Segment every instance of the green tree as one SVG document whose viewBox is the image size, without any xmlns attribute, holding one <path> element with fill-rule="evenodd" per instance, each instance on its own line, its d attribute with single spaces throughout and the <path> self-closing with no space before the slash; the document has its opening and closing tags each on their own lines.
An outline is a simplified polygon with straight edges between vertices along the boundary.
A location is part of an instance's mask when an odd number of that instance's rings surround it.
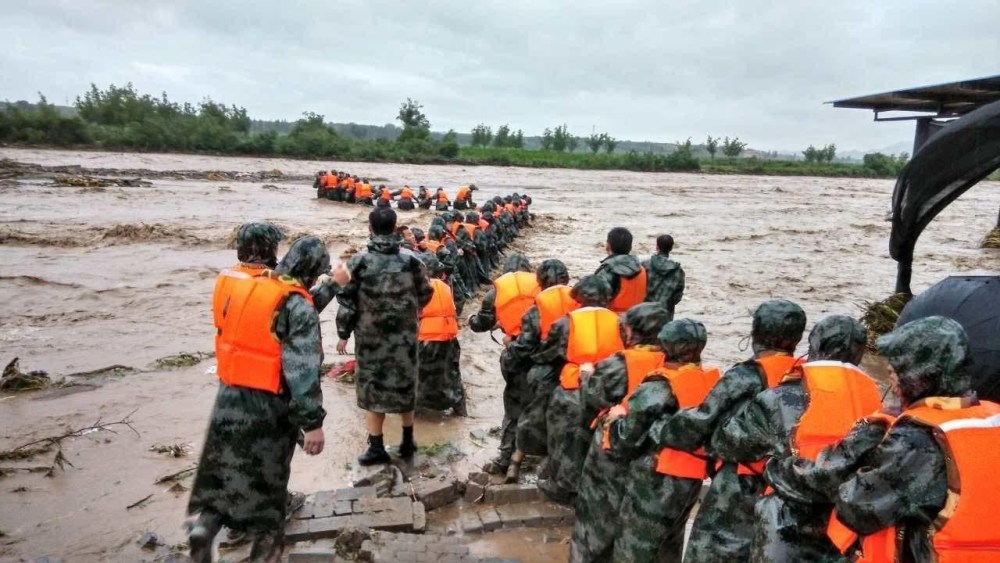
<svg viewBox="0 0 1000 563">
<path fill-rule="evenodd" d="M 584 141 L 593 154 L 595 154 L 600 150 L 603 145 L 606 134 L 604 133 L 601 134 L 593 133 Z"/>
<path fill-rule="evenodd" d="M 825 146 L 820 152 L 821 159 L 822 161 L 831 162 L 834 160 L 836 153 L 836 145 L 831 143 Z"/>
<path fill-rule="evenodd" d="M 404 142 L 410 140 L 430 140 L 430 123 L 427 117 L 423 112 L 423 106 L 414 100 L 407 98 L 406 102 L 401 104 L 397 119 L 403 123 L 403 130 L 398 139 L 399 141 Z"/>
<path fill-rule="evenodd" d="M 564 152 L 569 146 L 569 140 L 572 136 L 568 131 L 568 125 L 565 124 L 557 126 L 552 133 L 552 138 L 551 149 L 557 152 Z"/>
<path fill-rule="evenodd" d="M 511 136 L 510 141 L 510 147 L 519 149 L 523 148 L 524 144 L 524 140 L 523 131 L 519 129 L 515 134 Z"/>
<path fill-rule="evenodd" d="M 451 128 L 443 137 L 438 151 L 441 156 L 447 158 L 454 158 L 458 156 L 460 149 L 457 140 L 457 133 Z"/>
<path fill-rule="evenodd" d="M 291 155 L 317 157 L 329 157 L 344 154 L 349 150 L 346 142 L 333 128 L 324 122 L 324 116 L 310 112 L 305 112 L 302 119 L 298 120 L 290 133 L 278 141 L 278 152 Z"/>
<path fill-rule="evenodd" d="M 617 146 L 619 141 L 613 137 L 603 133 L 603 143 L 606 153 L 610 154 L 614 152 Z"/>
<path fill-rule="evenodd" d="M 821 151 L 816 149 L 813 145 L 809 145 L 806 149 L 802 151 L 806 162 L 819 162 L 821 158 Z"/>
<path fill-rule="evenodd" d="M 746 147 L 747 143 L 743 142 L 737 136 L 731 139 L 727 136 L 723 141 L 722 146 L 722 151 L 724 155 L 732 159 L 738 157 Z"/>
<path fill-rule="evenodd" d="M 486 147 L 489 146 L 492 136 L 492 131 L 490 127 L 480 123 L 471 131 L 471 142 L 472 146 Z"/>
<path fill-rule="evenodd" d="M 710 134 L 707 138 L 705 145 L 706 149 L 709 153 L 712 160 L 715 158 L 719 145 L 719 138 L 713 138 Z"/>
<path fill-rule="evenodd" d="M 511 139 L 510 129 L 508 124 L 504 124 L 497 129 L 493 142 L 493 145 L 498 148 L 502 148 L 509 147 Z"/>
<path fill-rule="evenodd" d="M 575 152 L 579 145 L 580 138 L 572 135 L 569 135 L 567 139 L 567 149 L 570 153 Z"/>
<path fill-rule="evenodd" d="M 554 138 L 552 130 L 547 127 L 543 132 L 540 142 L 542 150 L 553 150 L 554 142 Z"/>
</svg>

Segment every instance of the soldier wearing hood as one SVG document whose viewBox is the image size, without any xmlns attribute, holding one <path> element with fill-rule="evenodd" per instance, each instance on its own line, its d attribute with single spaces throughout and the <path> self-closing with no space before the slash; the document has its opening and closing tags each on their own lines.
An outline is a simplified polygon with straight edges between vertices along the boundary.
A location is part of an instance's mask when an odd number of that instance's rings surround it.
<svg viewBox="0 0 1000 563">
<path fill-rule="evenodd" d="M 712 445 L 723 460 L 729 462 L 750 462 L 767 457 L 775 463 L 795 455 L 814 460 L 820 450 L 844 437 L 858 419 L 881 410 L 880 394 L 874 381 L 857 367 L 866 350 L 867 330 L 857 321 L 847 316 L 836 315 L 823 318 L 810 332 L 808 363 L 792 368 L 779 385 L 761 392 L 716 432 Z M 809 561 L 836 560 L 840 555 L 825 535 L 831 506 L 828 502 L 812 506 L 797 501 L 798 496 L 777 488 L 774 492 L 760 498 L 755 509 L 752 561 Z"/>
<path fill-rule="evenodd" d="M 470 294 L 464 281 L 459 268 L 459 259 L 458 248 L 452 240 L 448 238 L 443 221 L 436 217 L 428 231 L 425 243 L 428 252 L 432 252 L 441 263 L 443 269 L 444 279 L 451 287 L 455 301 L 458 314 L 462 313 L 466 300 Z"/>
<path fill-rule="evenodd" d="M 701 354 L 707 342 L 707 333 L 702 323 L 687 318 L 667 323 L 659 333 L 659 341 L 666 358 L 663 368 L 647 375 L 628 399 L 626 410 L 616 406 L 609 414 L 608 430 L 612 452 L 629 463 L 619 510 L 620 524 L 613 551 L 614 562 L 639 562 L 680 561 L 683 549 L 684 529 L 707 474 L 706 460 L 700 455 L 662 447 L 653 440 L 648 430 L 655 424 L 668 422 L 688 401 L 696 404 L 708 391 L 719 376 L 718 369 L 701 367 Z"/>
<path fill-rule="evenodd" d="M 681 301 L 685 287 L 685 273 L 679 262 L 670 259 L 670 253 L 674 245 L 673 237 L 665 234 L 657 237 L 657 253 L 643 263 L 647 278 L 645 301 L 659 303 L 669 310 L 671 320 L 674 316 L 676 305 Z"/>
<path fill-rule="evenodd" d="M 555 381 L 539 383 L 543 386 L 549 384 L 554 386 L 546 411 L 546 424 L 549 479 L 539 482 L 539 488 L 552 500 L 569 504 L 573 501 L 578 489 L 581 472 L 592 432 L 586 425 L 581 424 L 582 414 L 579 387 L 595 364 L 623 349 L 619 322 L 616 314 L 604 308 L 611 296 L 611 289 L 603 278 L 593 275 L 584 277 L 574 286 L 571 296 L 581 307 L 552 324 L 548 337 L 533 358 L 536 363 L 550 365 L 554 369 L 546 373 Z"/>
<path fill-rule="evenodd" d="M 458 257 L 459 270 L 470 297 L 474 294 L 483 280 L 480 277 L 474 240 L 462 226 L 462 215 L 455 212 L 447 212 L 441 215 L 445 222 L 446 230 L 450 233 L 459 252 Z M 484 282 L 489 282 L 488 277 Z"/>
<path fill-rule="evenodd" d="M 682 409 L 666 423 L 656 423 L 650 433 L 659 445 L 691 452 L 704 446 L 709 456 L 718 459 L 725 454 L 714 447 L 713 435 L 720 426 L 760 392 L 777 385 L 795 362 L 793 355 L 805 329 L 806 315 L 799 305 L 786 300 L 777 299 L 764 302 L 753 313 L 751 340 L 754 357 L 733 367 L 716 383 L 699 407 Z M 753 532 L 753 509 L 757 498 L 766 487 L 762 475 L 764 462 L 748 464 L 722 463 L 714 476 L 708 493 L 702 503 L 695 520 L 684 559 L 690 562 L 744 560 L 749 559 Z"/>
<path fill-rule="evenodd" d="M 886 358 L 897 381 L 903 410 L 863 466 L 840 486 L 835 499 L 837 519 L 829 532 L 839 547 L 852 552 L 862 544 L 870 560 L 925 561 L 993 561 L 1000 548 L 1000 531 L 993 517 L 1000 494 L 995 482 L 996 467 L 1000 464 L 1000 404 L 978 400 L 971 391 L 967 368 L 971 361 L 969 341 L 965 331 L 955 320 L 934 316 L 912 321 L 879 338 L 875 346 Z M 870 553 L 869 547 L 880 545 L 883 551 Z M 861 544 L 854 543 L 858 536 L 867 536 Z"/>
<path fill-rule="evenodd" d="M 307 291 L 321 274 L 330 269 L 329 256 L 322 242 L 314 236 L 297 240 L 274 270 L 238 279 L 237 283 L 254 285 L 254 289 L 228 292 L 217 285 L 213 306 L 219 337 L 217 341 L 218 372 L 221 380 L 188 505 L 188 515 L 198 515 L 188 528 L 192 560 L 200 563 L 211 561 L 212 542 L 222 525 L 253 537 L 251 560 L 268 561 L 280 554 L 286 509 L 287 486 L 296 440 L 310 456 L 320 453 L 324 446 L 323 423 L 325 416 L 320 385 L 320 369 L 323 357 L 318 314 Z M 266 260 L 269 256 L 242 254 L 241 260 Z M 257 248 L 262 249 L 270 244 L 265 235 Z M 241 353 L 245 349 L 256 353 Z"/>
<path fill-rule="evenodd" d="M 433 254 L 426 252 L 418 255 L 428 270 L 434 292 L 431 302 L 423 308 L 420 314 L 419 338 L 420 342 L 419 361 L 419 374 L 417 386 L 417 406 L 425 409 L 442 410 L 452 409 L 456 416 L 467 416 L 466 397 L 460 371 L 461 348 L 458 339 L 457 313 L 451 289 L 442 279 L 445 274 L 443 265 Z"/>
<path fill-rule="evenodd" d="M 418 363 L 418 319 L 420 310 L 429 302 L 433 294 L 424 266 L 413 252 L 400 251 L 401 239 L 395 234 L 396 214 L 392 209 L 377 208 L 368 215 L 371 235 L 367 250 L 352 257 L 348 262 L 351 280 L 338 296 L 339 308 L 336 319 L 339 340 L 337 353 L 346 354 L 348 339 L 354 334 L 357 363 L 356 386 L 358 407 L 366 411 L 369 449 L 358 459 L 361 465 L 387 463 L 391 460 L 384 446 L 382 431 L 386 413 L 398 413 L 402 415 L 403 438 L 399 448 L 399 456 L 408 460 L 416 450 L 413 434 L 413 415 Z"/>
<path fill-rule="evenodd" d="M 612 407 L 625 401 L 646 375 L 663 366 L 665 357 L 657 337 L 664 324 L 668 322 L 668 310 L 656 303 L 642 303 L 631 308 L 623 317 L 624 342 L 626 349 L 613 355 L 596 365 L 592 374 L 581 379 L 582 418 L 579 423 L 588 429 L 595 428 L 583 466 L 581 480 L 575 506 L 576 517 L 571 544 L 571 561 L 589 562 L 606 560 L 610 557 L 615 538 L 619 534 L 618 513 L 627 465 L 620 457 L 612 453 L 610 439 L 605 440 L 605 426 L 606 414 Z"/>
<path fill-rule="evenodd" d="M 480 215 L 474 211 L 467 213 L 464 227 L 472 240 L 475 248 L 477 273 L 480 278 L 489 280 L 489 274 L 491 267 L 489 259 L 490 245 L 489 236 L 480 223 Z"/>
<path fill-rule="evenodd" d="M 605 249 L 608 255 L 601 263 L 595 274 L 605 280 L 612 289 L 612 297 L 607 307 L 616 312 L 623 313 L 633 306 L 645 300 L 647 289 L 647 273 L 637 258 L 631 254 L 633 237 L 628 229 L 621 227 L 615 227 L 608 232 Z"/>
</svg>

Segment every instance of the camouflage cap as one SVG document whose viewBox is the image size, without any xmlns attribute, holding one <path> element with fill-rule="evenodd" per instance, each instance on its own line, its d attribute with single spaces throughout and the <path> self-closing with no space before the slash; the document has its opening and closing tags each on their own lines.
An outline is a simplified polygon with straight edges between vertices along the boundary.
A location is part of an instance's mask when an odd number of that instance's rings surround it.
<svg viewBox="0 0 1000 563">
<path fill-rule="evenodd" d="M 910 322 L 877 339 L 876 346 L 896 372 L 903 401 L 907 404 L 927 396 L 960 396 L 969 391 L 971 385 L 967 370 L 971 360 L 969 340 L 965 330 L 957 321 L 940 316 L 930 316 Z"/>
<path fill-rule="evenodd" d="M 751 336 L 753 349 L 756 354 L 766 350 L 777 350 L 793 352 L 801 339 L 806 326 L 806 314 L 800 306 L 790 301 L 782 299 L 774 299 L 763 303 L 754 310 Z"/>
<path fill-rule="evenodd" d="M 478 213 L 474 212 L 470 212 L 466 214 L 465 219 L 467 223 L 478 223 L 480 217 Z"/>
<path fill-rule="evenodd" d="M 504 273 L 516 272 L 518 271 L 527 272 L 531 272 L 532 268 L 529 260 L 523 255 L 518 253 L 514 253 L 507 257 L 504 266 Z"/>
<path fill-rule="evenodd" d="M 432 228 L 436 225 L 438 225 L 445 229 L 446 222 L 443 216 L 437 216 L 431 219 L 430 227 Z"/>
<path fill-rule="evenodd" d="M 631 334 L 629 344 L 633 345 L 640 344 L 658 344 L 658 334 L 669 318 L 669 311 L 659 303 L 649 302 L 644 302 L 631 307 L 623 316 L 623 324 L 629 327 Z"/>
<path fill-rule="evenodd" d="M 329 254 L 322 240 L 314 236 L 306 236 L 296 240 L 289 249 L 275 269 L 276 272 L 296 279 L 303 283 L 306 287 L 311 287 L 319 276 L 330 271 L 331 267 Z"/>
<path fill-rule="evenodd" d="M 277 250 L 279 242 L 285 238 L 281 230 L 273 224 L 268 222 L 250 222 L 242 225 L 238 228 L 235 239 L 238 260 L 245 263 L 253 263 L 264 264 L 272 268 L 277 264 Z"/>
<path fill-rule="evenodd" d="M 422 252 L 417 254 L 418 259 L 420 259 L 426 267 L 430 276 L 438 276 L 446 270 L 442 262 L 431 252 Z"/>
<path fill-rule="evenodd" d="M 686 318 L 672 321 L 665 324 L 658 334 L 658 339 L 668 361 L 682 363 L 701 362 L 701 354 L 707 343 L 707 332 L 705 327 L 701 322 Z"/>
<path fill-rule="evenodd" d="M 817 323 L 810 332 L 808 340 L 809 346 L 809 361 L 827 360 L 859 364 L 864 354 L 867 341 L 867 329 L 862 323 L 850 317 L 842 315 L 833 315 L 824 318 Z"/>
<path fill-rule="evenodd" d="M 439 241 L 446 236 L 446 230 L 442 224 L 437 224 L 433 223 L 428 230 L 427 236 L 430 240 Z"/>
<path fill-rule="evenodd" d="M 536 271 L 536 275 L 539 285 L 544 289 L 555 285 L 568 284 L 569 280 L 568 270 L 563 262 L 557 259 L 547 259 L 540 264 Z"/>
<path fill-rule="evenodd" d="M 417 227 L 412 227 L 414 228 L 410 228 L 410 231 L 413 236 L 415 240 L 419 242 L 425 238 L 425 233 L 421 228 Z"/>
<path fill-rule="evenodd" d="M 606 307 L 612 297 L 612 289 L 610 285 L 604 278 L 594 275 L 588 275 L 579 280 L 572 288 L 571 297 L 583 306 L 587 306 Z"/>
</svg>

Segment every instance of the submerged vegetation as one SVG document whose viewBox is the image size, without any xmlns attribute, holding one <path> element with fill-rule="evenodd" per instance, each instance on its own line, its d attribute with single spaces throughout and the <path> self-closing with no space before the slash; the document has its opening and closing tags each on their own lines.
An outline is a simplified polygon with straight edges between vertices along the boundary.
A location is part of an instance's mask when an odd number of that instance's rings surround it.
<svg viewBox="0 0 1000 563">
<path fill-rule="evenodd" d="M 894 177 L 906 162 L 905 156 L 865 155 L 864 164 L 833 162 L 834 146 L 804 151 L 807 161 L 763 158 L 754 154 L 741 157 L 747 145 L 737 137 L 721 139 L 709 137 L 705 145 L 693 146 L 690 139 L 673 144 L 623 142 L 605 133 L 594 133 L 587 137 L 574 136 L 565 124 L 546 129 L 539 137 L 528 137 L 505 124 L 495 129 L 480 123 L 468 134 L 460 135 L 452 130 L 442 135 L 430 132 L 431 123 L 418 102 L 407 98 L 396 117 L 402 128 L 390 124 L 383 127 L 328 123 L 322 115 L 306 111 L 295 123 L 254 121 L 244 108 L 222 104 L 206 99 L 198 104 L 172 102 L 165 93 L 158 97 L 142 94 L 129 84 L 102 90 L 93 85 L 68 108 L 49 104 L 43 95 L 36 105 L 23 102 L 0 104 L 0 142 L 27 145 L 145 151 L 166 151 L 364 161 L 646 171 L 700 171 L 712 173 L 875 177 Z"/>
</svg>

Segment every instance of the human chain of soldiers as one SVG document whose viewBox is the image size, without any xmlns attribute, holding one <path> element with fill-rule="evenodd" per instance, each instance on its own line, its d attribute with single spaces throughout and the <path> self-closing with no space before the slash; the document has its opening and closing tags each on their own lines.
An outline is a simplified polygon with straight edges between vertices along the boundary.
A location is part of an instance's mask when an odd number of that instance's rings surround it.
<svg viewBox="0 0 1000 563">
<path fill-rule="evenodd" d="M 383 207 L 391 207 L 394 201 L 399 210 L 429 209 L 433 207 L 440 212 L 450 208 L 457 210 L 477 209 L 472 199 L 472 192 L 478 189 L 474 183 L 457 188 L 454 203 L 450 199 L 444 187 L 438 187 L 434 193 L 422 185 L 417 188 L 416 192 L 407 184 L 396 190 L 392 190 L 384 185 L 373 186 L 369 179 L 334 170 L 317 172 L 313 186 L 317 191 L 317 198 L 341 202 Z"/>
<path fill-rule="evenodd" d="M 538 487 L 552 500 L 576 508 L 570 555 L 572 561 L 679 561 L 722 561 L 809 561 L 855 559 L 870 561 L 989 561 L 1000 552 L 1000 529 L 988 517 L 1000 494 L 991 476 L 1000 459 L 1000 405 L 976 399 L 965 373 L 971 350 L 963 327 L 948 318 L 930 317 L 905 324 L 876 341 L 891 368 L 902 411 L 885 408 L 875 382 L 859 368 L 868 331 L 853 318 L 836 314 L 819 320 L 809 334 L 807 357 L 794 356 L 807 324 L 802 307 L 784 299 L 766 300 L 755 309 L 748 337 L 753 356 L 724 372 L 701 363 L 708 330 L 698 320 L 672 318 L 684 291 L 684 269 L 670 257 L 674 241 L 668 234 L 657 238 L 657 254 L 642 263 L 632 253 L 632 234 L 621 226 L 607 233 L 607 256 L 595 272 L 569 287 L 569 273 L 561 260 L 543 260 L 535 270 L 523 256 L 511 253 L 468 325 L 476 333 L 501 329 L 505 335 L 499 366 L 505 383 L 500 453 L 484 469 L 517 483 L 524 455 L 544 456 Z M 336 296 L 339 354 L 354 336 L 357 404 L 364 412 L 369 447 L 358 459 L 363 466 L 391 462 L 382 434 L 387 413 L 402 416 L 402 439 L 395 454 L 406 461 L 415 454 L 414 409 L 419 404 L 463 414 L 465 406 L 458 361 L 458 281 L 483 282 L 494 262 L 480 260 L 486 233 L 476 214 L 437 216 L 423 239 L 420 230 L 399 228 L 394 210 L 378 207 L 369 214 L 370 243 L 324 280 L 330 259 L 318 238 L 296 240 L 280 263 L 268 256 L 274 270 L 245 261 L 244 254 L 265 255 L 249 236 L 237 238 L 241 264 L 219 277 L 215 299 L 220 388 L 190 502 L 192 555 L 213 538 L 220 525 L 251 531 L 263 550 L 279 539 L 286 508 L 288 469 L 296 437 L 311 456 L 324 449 L 318 313 Z M 684 527 L 706 479 L 711 481 L 684 549 Z M 220 443 L 244 444 L 237 450 L 209 447 Z M 443 261 L 460 260 L 449 276 Z M 252 447 L 264 439 L 271 448 Z"/>
</svg>

